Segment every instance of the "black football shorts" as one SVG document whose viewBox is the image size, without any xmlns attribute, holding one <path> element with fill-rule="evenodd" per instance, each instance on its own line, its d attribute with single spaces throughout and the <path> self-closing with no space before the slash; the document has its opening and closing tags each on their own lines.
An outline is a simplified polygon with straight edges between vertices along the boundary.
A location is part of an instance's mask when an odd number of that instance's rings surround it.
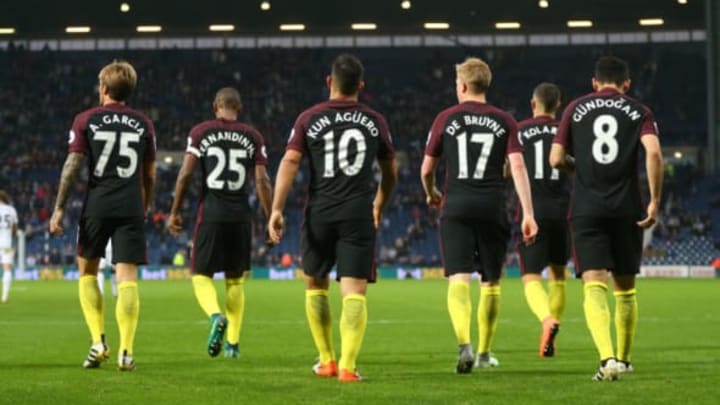
<svg viewBox="0 0 720 405">
<path fill-rule="evenodd" d="M 321 279 L 327 277 L 332 268 L 337 264 L 337 278 L 349 277 L 367 280 L 372 283 L 376 281 L 375 247 L 376 241 L 376 231 L 372 220 L 347 220 L 331 222 L 324 222 L 306 218 L 302 231 L 302 256 L 304 273 L 311 277 Z"/>
<path fill-rule="evenodd" d="M 576 266 L 576 273 L 580 275 L 587 270 L 601 270 L 605 269 L 619 275 L 631 275 L 639 273 L 642 254 L 642 229 L 636 224 L 636 220 L 630 218 L 576 217 L 571 220 L 571 234 L 573 242 L 573 254 Z"/>
<path fill-rule="evenodd" d="M 82 217 L 79 222 L 78 235 L 78 247 L 77 251 L 79 256 L 88 259 L 95 259 L 104 257 L 108 239 L 112 238 L 112 263 L 146 264 L 148 260 L 147 255 L 147 248 L 144 230 L 144 217 Z"/>
<path fill-rule="evenodd" d="M 199 222 L 196 226 L 193 241 L 193 247 L 191 255 L 191 272 L 211 277 L 218 272 L 224 272 L 227 278 L 241 278 L 244 272 L 250 270 L 250 262 L 252 246 L 252 229 L 250 222 Z"/>
<path fill-rule="evenodd" d="M 538 223 L 539 232 L 534 243 L 528 246 L 522 241 L 522 237 L 520 236 L 516 247 L 520 263 L 520 267 L 522 274 L 540 274 L 545 267 L 551 264 L 565 266 L 569 258 L 570 245 L 568 224 L 567 220 L 540 219 Z"/>
<path fill-rule="evenodd" d="M 483 281 L 491 282 L 499 280 L 502 274 L 502 270 L 506 255 L 507 246 L 510 236 L 510 230 L 509 223 L 504 219 L 493 221 L 466 218 L 442 217 L 440 231 L 442 254 L 446 276 L 461 273 L 472 273 L 476 271 L 480 273 Z"/>
</svg>

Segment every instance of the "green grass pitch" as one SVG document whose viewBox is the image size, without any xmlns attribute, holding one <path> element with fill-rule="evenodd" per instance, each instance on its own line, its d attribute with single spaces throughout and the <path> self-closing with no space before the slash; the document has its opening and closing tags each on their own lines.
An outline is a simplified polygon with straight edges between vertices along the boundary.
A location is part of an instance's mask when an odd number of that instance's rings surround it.
<svg viewBox="0 0 720 405">
<path fill-rule="evenodd" d="M 475 370 L 471 375 L 454 375 L 456 346 L 446 309 L 446 282 L 442 280 L 407 281 L 383 280 L 369 288 L 369 327 L 358 364 L 365 382 L 343 386 L 334 380 L 319 379 L 309 372 L 316 354 L 304 318 L 303 282 L 250 280 L 246 284 L 246 309 L 239 361 L 207 357 L 205 346 L 209 324 L 196 304 L 189 281 L 148 281 L 140 283 L 141 317 L 135 346 L 136 372 L 120 373 L 115 369 L 117 336 L 113 298 L 106 297 L 106 324 L 113 357 L 98 370 L 85 370 L 80 366 L 89 346 L 89 336 L 79 308 L 75 281 L 15 282 L 9 303 L 0 306 L 0 403 L 5 404 L 165 404 L 302 403 L 523 404 L 538 403 L 647 404 L 717 404 L 720 398 L 720 280 L 639 280 L 640 321 L 634 353 L 635 373 L 615 383 L 591 381 L 598 359 L 582 316 L 581 287 L 578 280 L 568 282 L 568 303 L 554 359 L 542 359 L 537 356 L 539 325 L 527 308 L 519 279 L 503 280 L 501 315 L 493 350 L 502 364 L 496 369 Z M 336 342 L 340 303 L 336 284 L 331 291 Z M 478 291 L 473 287 L 475 304 Z M 478 335 L 473 325 L 473 340 Z"/>
</svg>

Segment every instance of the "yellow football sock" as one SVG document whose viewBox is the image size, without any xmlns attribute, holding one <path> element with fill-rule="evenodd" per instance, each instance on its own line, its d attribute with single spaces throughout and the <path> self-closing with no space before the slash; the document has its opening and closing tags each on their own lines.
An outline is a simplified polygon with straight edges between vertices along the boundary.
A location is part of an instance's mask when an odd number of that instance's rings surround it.
<svg viewBox="0 0 720 405">
<path fill-rule="evenodd" d="M 306 290 L 306 296 L 305 303 L 306 315 L 312 336 L 319 354 L 320 363 L 324 364 L 335 359 L 332 341 L 332 321 L 327 290 L 316 289 L 314 290 Z"/>
<path fill-rule="evenodd" d="M 226 280 L 226 307 L 228 323 L 227 334 L 227 342 L 231 344 L 238 344 L 242 325 L 244 310 L 244 305 L 245 301 L 244 294 L 244 277 L 227 279 Z"/>
<path fill-rule="evenodd" d="M 448 283 L 447 302 L 448 309 L 455 334 L 459 345 L 470 344 L 470 335 L 471 313 L 472 310 L 470 298 L 470 288 L 469 283 L 462 281 L 452 281 Z"/>
<path fill-rule="evenodd" d="M 221 313 L 221 311 L 218 303 L 217 294 L 212 278 L 204 275 L 194 275 L 192 278 L 192 282 L 196 298 L 201 307 L 207 315 L 209 317 L 215 314 Z"/>
<path fill-rule="evenodd" d="M 343 308 L 340 323 L 341 345 L 341 356 L 339 364 L 339 369 L 353 371 L 356 369 L 356 360 L 362 344 L 366 329 L 367 323 L 367 304 L 365 296 L 358 294 L 349 294 L 343 298 Z"/>
<path fill-rule="evenodd" d="M 614 294 L 616 303 L 615 314 L 615 319 L 617 343 L 617 359 L 627 362 L 630 362 L 630 352 L 635 335 L 638 316 L 638 307 L 635 289 L 624 291 L 616 291 Z"/>
<path fill-rule="evenodd" d="M 103 339 L 104 331 L 104 322 L 103 299 L 97 283 L 97 277 L 93 275 L 84 275 L 79 278 L 79 299 L 86 323 L 90 331 L 93 343 L 94 344 L 100 343 Z"/>
<path fill-rule="evenodd" d="M 526 282 L 524 286 L 524 291 L 527 302 L 531 310 L 540 321 L 542 322 L 551 315 L 548 296 L 540 280 Z"/>
<path fill-rule="evenodd" d="M 614 352 L 612 344 L 610 328 L 610 315 L 607 300 L 607 284 L 600 282 L 586 282 L 584 286 L 584 309 L 587 326 L 591 334 L 599 354 L 601 360 L 614 357 Z"/>
<path fill-rule="evenodd" d="M 500 303 L 500 286 L 492 286 L 488 287 L 481 287 L 481 290 L 478 309 L 479 342 L 477 352 L 483 354 L 489 352 L 496 329 L 497 325 Z"/>
<path fill-rule="evenodd" d="M 549 307 L 551 315 L 559 321 L 564 313 L 566 300 L 566 281 L 549 281 L 548 286 L 548 290 Z"/>
<path fill-rule="evenodd" d="M 126 351 L 130 356 L 133 352 L 133 344 L 139 316 L 139 308 L 140 306 L 137 281 L 126 281 L 118 284 L 118 295 L 116 305 L 116 317 L 119 329 L 120 341 L 119 353 Z"/>
</svg>

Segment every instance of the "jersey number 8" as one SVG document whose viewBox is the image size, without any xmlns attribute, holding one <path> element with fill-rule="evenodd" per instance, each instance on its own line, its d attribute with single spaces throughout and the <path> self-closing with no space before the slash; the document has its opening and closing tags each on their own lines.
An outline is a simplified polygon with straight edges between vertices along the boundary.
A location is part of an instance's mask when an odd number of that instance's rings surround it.
<svg viewBox="0 0 720 405">
<path fill-rule="evenodd" d="M 601 164 L 611 164 L 616 160 L 619 150 L 619 145 L 615 137 L 618 131 L 618 123 L 616 118 L 612 115 L 604 114 L 599 116 L 594 120 L 593 127 L 593 131 L 595 138 L 592 147 L 592 152 L 594 160 Z"/>
</svg>

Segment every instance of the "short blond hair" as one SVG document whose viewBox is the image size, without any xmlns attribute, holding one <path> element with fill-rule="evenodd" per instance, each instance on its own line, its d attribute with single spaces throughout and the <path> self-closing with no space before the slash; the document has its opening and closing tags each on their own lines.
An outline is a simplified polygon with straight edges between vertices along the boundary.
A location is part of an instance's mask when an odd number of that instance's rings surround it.
<svg viewBox="0 0 720 405">
<path fill-rule="evenodd" d="M 485 93 L 489 88 L 492 78 L 492 73 L 487 63 L 478 58 L 472 57 L 468 58 L 462 63 L 456 65 L 456 73 L 458 78 L 467 85 L 470 91 L 477 94 Z"/>
<path fill-rule="evenodd" d="M 103 68 L 98 75 L 100 86 L 105 85 L 108 90 L 108 95 L 112 100 L 119 101 L 127 101 L 135 89 L 137 82 L 137 74 L 133 66 L 129 63 L 125 61 L 114 61 Z"/>
</svg>

